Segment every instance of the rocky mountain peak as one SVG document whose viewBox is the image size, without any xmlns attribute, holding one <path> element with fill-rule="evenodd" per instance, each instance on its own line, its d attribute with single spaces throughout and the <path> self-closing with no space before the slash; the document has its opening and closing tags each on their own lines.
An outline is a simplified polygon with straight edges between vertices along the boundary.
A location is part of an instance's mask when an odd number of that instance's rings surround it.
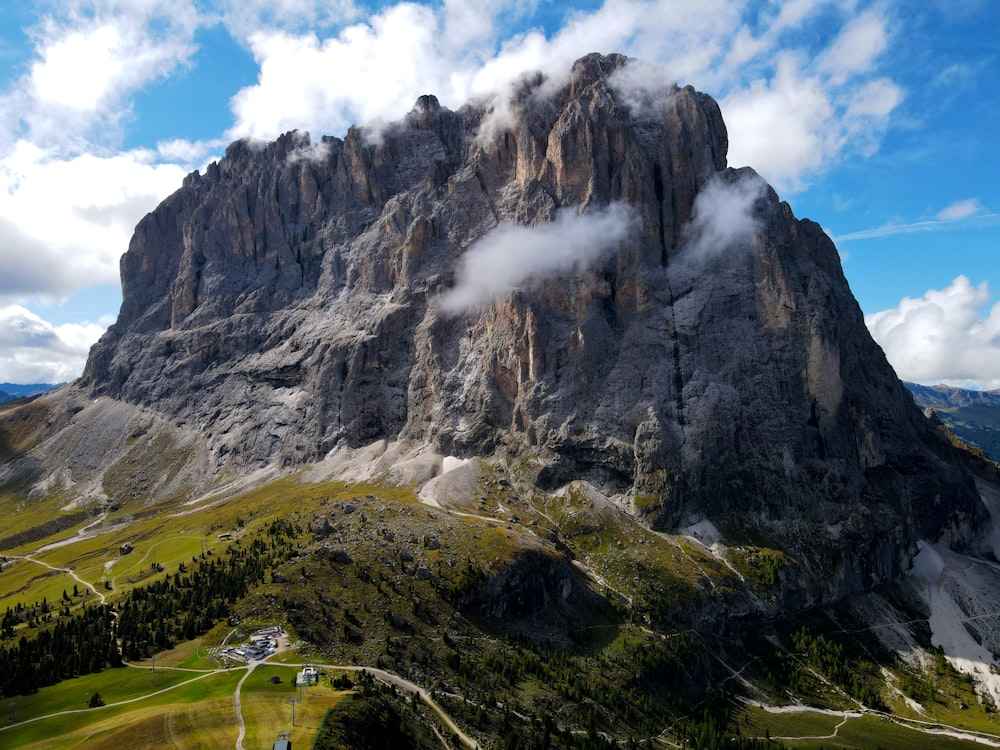
<svg viewBox="0 0 1000 750">
<path fill-rule="evenodd" d="M 86 394 L 136 406 L 198 436 L 208 473 L 305 465 L 341 451 L 390 441 L 452 455 L 505 457 L 546 491 L 581 478 L 657 529 L 709 517 L 726 535 L 758 539 L 799 554 L 805 599 L 856 591 L 900 574 L 920 538 L 967 535 L 982 514 L 973 485 L 939 432 L 919 412 L 870 337 L 842 273 L 836 248 L 816 223 L 799 219 L 751 169 L 726 168 L 727 133 L 718 105 L 707 95 L 669 81 L 621 55 L 594 55 L 578 60 L 565 82 L 527 75 L 508 98 L 473 102 L 453 112 L 426 94 L 403 119 L 378 129 L 352 128 L 343 139 L 291 132 L 270 143 L 239 141 L 140 222 L 122 264 L 124 300 L 118 321 L 94 348 L 80 385 Z"/>
</svg>

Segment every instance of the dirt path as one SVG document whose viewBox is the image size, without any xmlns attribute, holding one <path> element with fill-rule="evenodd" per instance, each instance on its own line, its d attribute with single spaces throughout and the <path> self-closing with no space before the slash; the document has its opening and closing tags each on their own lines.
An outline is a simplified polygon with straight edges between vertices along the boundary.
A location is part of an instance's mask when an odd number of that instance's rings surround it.
<svg viewBox="0 0 1000 750">
<path fill-rule="evenodd" d="M 412 693 L 416 693 L 425 704 L 431 708 L 451 731 L 468 747 L 478 750 L 479 746 L 475 740 L 464 733 L 461 729 L 444 710 L 436 702 L 428 691 L 422 687 L 398 675 L 375 667 L 356 665 L 323 664 L 318 662 L 308 662 L 314 666 L 321 666 L 327 669 L 356 672 L 365 672 L 382 682 Z M 305 666 L 305 664 L 293 664 L 283 663 L 283 666 Z"/>
<path fill-rule="evenodd" d="M 1000 748 L 1000 735 L 959 728 L 939 722 L 905 719 L 889 713 L 870 709 L 843 711 L 816 708 L 803 705 L 773 706 L 754 701 L 747 701 L 748 705 L 752 705 L 768 713 L 778 714 L 785 713 L 811 713 L 828 716 L 841 717 L 840 723 L 835 726 L 832 734 L 821 736 L 772 736 L 771 739 L 791 742 L 834 739 L 838 736 L 840 730 L 850 719 L 859 719 L 866 715 L 876 716 L 913 731 L 933 736 L 945 736 L 988 746 Z"/>
<path fill-rule="evenodd" d="M 236 750 L 245 750 L 243 743 L 245 736 L 245 722 L 242 714 L 241 691 L 243 684 L 252 673 L 258 664 L 255 661 L 246 666 L 246 673 L 237 684 L 234 695 L 235 703 L 235 709 L 238 727 L 238 733 L 235 745 Z"/>
<path fill-rule="evenodd" d="M 105 511 L 95 520 L 78 530 L 74 536 L 44 545 L 35 551 L 36 554 L 42 552 L 63 547 L 84 540 L 103 534 L 109 533 L 115 530 L 116 526 L 113 525 L 103 531 L 97 532 L 91 532 L 92 528 L 102 523 L 109 514 Z"/>
<path fill-rule="evenodd" d="M 67 574 L 91 591 L 100 601 L 102 605 L 107 604 L 105 595 L 98 591 L 95 586 L 80 577 L 70 568 L 57 567 L 28 555 L 10 555 L 7 559 L 19 559 L 28 561 L 42 566 L 54 571 Z"/>
</svg>

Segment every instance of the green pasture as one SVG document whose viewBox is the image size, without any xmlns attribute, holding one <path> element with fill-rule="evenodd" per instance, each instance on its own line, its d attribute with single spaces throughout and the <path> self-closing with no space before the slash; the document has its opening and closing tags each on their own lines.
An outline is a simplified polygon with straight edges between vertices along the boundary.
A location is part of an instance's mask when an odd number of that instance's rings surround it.
<svg viewBox="0 0 1000 750">
<path fill-rule="evenodd" d="M 958 739 L 941 734 L 930 734 L 873 714 L 847 718 L 814 712 L 770 713 L 758 708 L 746 706 L 733 718 L 733 729 L 745 736 L 769 737 L 778 746 L 793 748 L 838 748 L 860 750 L 877 747 L 883 750 L 964 750 L 984 746 L 971 741 Z"/>
<path fill-rule="evenodd" d="M 304 688 L 301 693 L 301 703 L 295 703 L 295 726 L 291 725 L 292 700 L 300 696 L 300 690 L 294 686 L 294 680 L 298 667 L 259 665 L 243 685 L 241 696 L 246 727 L 246 748 L 269 747 L 273 742 L 278 731 L 292 731 L 292 747 L 307 747 L 320 728 L 325 711 L 337 704 L 346 693 L 320 685 Z M 278 684 L 271 684 L 271 676 L 278 676 L 282 681 Z"/>
<path fill-rule="evenodd" d="M 155 664 L 157 668 L 162 668 L 172 667 L 186 669 L 209 670 L 217 669 L 223 666 L 217 662 L 214 656 L 214 650 L 218 649 L 223 639 L 234 629 L 225 623 L 220 623 L 207 633 L 193 640 L 180 642 L 172 649 L 155 654 Z M 135 666 L 151 667 L 153 663 L 149 658 L 145 660 L 130 662 Z"/>
<path fill-rule="evenodd" d="M 233 699 L 236 684 L 245 672 L 200 673 L 159 669 L 154 673 L 145 669 L 123 668 L 71 680 L 41 690 L 37 695 L 16 698 L 14 725 L 0 729 L 0 746 L 24 748 L 116 747 L 121 748 L 222 746 L 235 742 L 236 726 Z M 104 707 L 88 710 L 86 701 L 97 691 L 106 703 Z M 170 737 L 184 740 L 176 744 L 163 744 L 163 732 Z M 102 744 L 102 737 L 109 741 L 114 738 L 113 744 Z"/>
<path fill-rule="evenodd" d="M 65 517 L 73 518 L 74 514 L 61 510 L 69 502 L 61 495 L 27 498 L 11 491 L 0 491 L 0 511 L 4 520 L 3 529 L 0 533 L 0 539 L 7 539 L 17 534 L 44 526 L 45 521 Z M 59 531 L 54 528 L 50 536 L 64 538 L 73 535 L 75 531 L 94 519 L 80 519 L 68 529 Z M 15 547 L 0 549 L 0 553 L 23 554 L 37 548 L 44 542 L 37 541 Z"/>
<path fill-rule="evenodd" d="M 83 592 L 91 593 L 68 574 L 55 571 L 37 563 L 26 560 L 10 560 L 0 572 L 0 613 L 9 607 L 13 610 L 18 602 L 30 607 L 37 603 L 41 604 L 44 597 L 53 612 L 67 603 L 62 600 L 62 594 L 64 590 L 72 599 L 71 608 L 81 603 L 85 598 L 93 599 L 92 595 L 85 597 Z M 77 588 L 80 596 L 72 598 L 74 584 Z"/>
<path fill-rule="evenodd" d="M 308 520 L 314 505 L 333 499 L 347 499 L 376 490 L 370 486 L 354 487 L 340 483 L 301 484 L 294 478 L 285 478 L 251 492 L 229 498 L 211 500 L 201 507 L 178 508 L 172 513 L 165 509 L 156 515 L 146 512 L 131 517 L 122 510 L 111 515 L 94 536 L 76 538 L 76 531 L 86 523 L 4 552 L 11 554 L 31 554 L 55 567 L 70 568 L 103 592 L 106 580 L 118 591 L 127 590 L 132 584 L 140 585 L 154 577 L 151 566 L 158 562 L 169 573 L 175 572 L 180 562 L 188 563 L 205 549 L 217 553 L 233 542 L 220 540 L 218 534 L 232 532 L 235 538 L 260 533 L 265 525 L 278 518 Z M 57 512 L 63 501 L 17 499 L 7 495 L 0 503 L 13 521 L 8 528 L 17 531 L 36 526 L 38 519 Z M 6 577 L 0 573 L 0 598 L 13 595 L 25 602 L 52 597 L 33 586 L 24 589 L 25 581 L 15 573 Z M 47 544 L 71 539 L 70 543 L 40 552 L 36 551 Z M 125 542 L 132 544 L 133 551 L 121 556 L 119 548 Z M 107 530 L 106 523 L 127 520 L 127 524 Z M 413 498 L 407 490 L 393 490 L 402 499 Z M 54 594 L 61 596 L 62 586 L 58 585 Z"/>
</svg>

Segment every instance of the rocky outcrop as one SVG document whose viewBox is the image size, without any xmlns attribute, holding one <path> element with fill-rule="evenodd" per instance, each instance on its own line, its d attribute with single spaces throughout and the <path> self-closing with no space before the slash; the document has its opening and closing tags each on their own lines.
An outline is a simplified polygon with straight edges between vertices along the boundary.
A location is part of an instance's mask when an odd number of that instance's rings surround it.
<svg viewBox="0 0 1000 750">
<path fill-rule="evenodd" d="M 751 170 L 726 168 L 727 133 L 717 103 L 691 88 L 637 82 L 625 57 L 592 55 L 577 61 L 565 86 L 526 77 L 505 111 L 474 103 L 452 112 L 425 95 L 405 119 L 375 133 L 354 127 L 343 140 L 291 132 L 271 143 L 240 142 L 141 221 L 122 263 L 124 300 L 118 321 L 93 349 L 81 385 L 90 394 L 128 402 L 200 433 L 212 471 L 307 464 L 341 447 L 358 447 L 383 439 L 433 445 L 441 454 L 511 456 L 531 469 L 539 486 L 550 490 L 579 477 L 623 498 L 651 526 L 669 529 L 688 519 L 709 517 L 729 537 L 759 540 L 799 553 L 803 591 L 815 587 L 818 600 L 870 587 L 902 572 L 919 538 L 964 538 L 982 513 L 973 485 L 941 434 L 926 422 L 871 339 L 843 275 L 835 246 L 816 223 L 799 219 Z M 550 234 L 536 254 L 568 252 L 570 260 L 541 280 L 529 278 L 460 309 L 443 310 L 442 296 L 466 281 L 456 270 L 469 247 L 511 225 L 536 228 L 608 215 L 628 224 L 592 254 L 575 256 Z M 512 246 L 504 257 L 525 259 Z"/>
</svg>

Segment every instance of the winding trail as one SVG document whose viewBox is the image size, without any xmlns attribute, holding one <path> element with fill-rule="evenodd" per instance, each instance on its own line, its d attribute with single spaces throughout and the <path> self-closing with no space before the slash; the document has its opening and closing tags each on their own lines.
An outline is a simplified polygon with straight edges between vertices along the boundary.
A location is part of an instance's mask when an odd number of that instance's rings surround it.
<svg viewBox="0 0 1000 750">
<path fill-rule="evenodd" d="M 939 722 L 905 718 L 885 712 L 867 708 L 845 711 L 818 708 L 802 705 L 774 706 L 755 701 L 744 701 L 748 705 L 752 705 L 768 713 L 776 714 L 789 713 L 808 713 L 841 718 L 840 723 L 835 726 L 832 734 L 821 736 L 772 736 L 771 740 L 790 741 L 805 741 L 833 739 L 837 737 L 841 728 L 851 719 L 859 719 L 867 715 L 883 719 L 910 730 L 933 736 L 943 736 L 993 747 L 1000 748 L 1000 735 L 957 727 Z"/>
<path fill-rule="evenodd" d="M 382 682 L 415 694 L 434 711 L 447 728 L 466 746 L 475 750 L 479 750 L 479 744 L 464 732 L 424 688 L 398 675 L 378 668 L 361 665 L 335 665 L 310 662 L 316 666 L 343 671 L 366 672 Z M 172 686 L 133 698 L 95 708 L 73 709 L 35 717 L 6 726 L 0 727 L 0 733 L 11 728 L 53 717 L 84 713 L 138 702 L 221 672 L 230 672 L 230 668 L 201 670 L 179 667 L 160 667 L 176 671 L 196 672 L 197 676 Z M 243 743 L 246 735 L 246 726 L 242 711 L 241 688 L 256 667 L 289 648 L 287 641 L 266 659 L 249 661 L 246 665 L 246 674 L 238 681 L 234 693 L 234 700 L 238 732 L 235 744 L 236 750 L 246 750 Z M 57 567 L 28 555 L 9 555 L 6 559 L 27 561 L 70 576 L 94 594 L 104 606 L 108 599 L 91 583 L 83 579 L 71 568 Z M 223 645 L 237 632 L 234 628 L 223 638 Z M 303 667 L 303 663 L 275 663 L 282 666 Z M 125 667 L 143 668 L 147 667 L 126 662 Z M 38 549 L 34 554 L 52 548 L 49 546 Z M 83 537 L 74 537 L 72 541 L 76 541 Z"/>
<path fill-rule="evenodd" d="M 406 691 L 417 694 L 423 702 L 433 710 L 452 733 L 456 735 L 463 744 L 474 750 L 478 750 L 479 746 L 477 742 L 466 734 L 462 730 L 433 698 L 426 689 L 398 675 L 375 667 L 356 665 L 346 665 L 324 664 L 317 662 L 309 662 L 313 665 L 341 671 L 365 672 L 380 681 Z M 304 664 L 290 664 L 285 663 L 286 666 L 304 666 Z"/>
<path fill-rule="evenodd" d="M 70 568 L 57 567 L 28 555 L 8 555 L 7 559 L 18 559 L 28 561 L 42 566 L 54 571 L 70 575 L 75 580 L 91 591 L 100 601 L 102 605 L 107 603 L 105 595 L 98 591 L 94 585 L 83 579 Z"/>
</svg>

